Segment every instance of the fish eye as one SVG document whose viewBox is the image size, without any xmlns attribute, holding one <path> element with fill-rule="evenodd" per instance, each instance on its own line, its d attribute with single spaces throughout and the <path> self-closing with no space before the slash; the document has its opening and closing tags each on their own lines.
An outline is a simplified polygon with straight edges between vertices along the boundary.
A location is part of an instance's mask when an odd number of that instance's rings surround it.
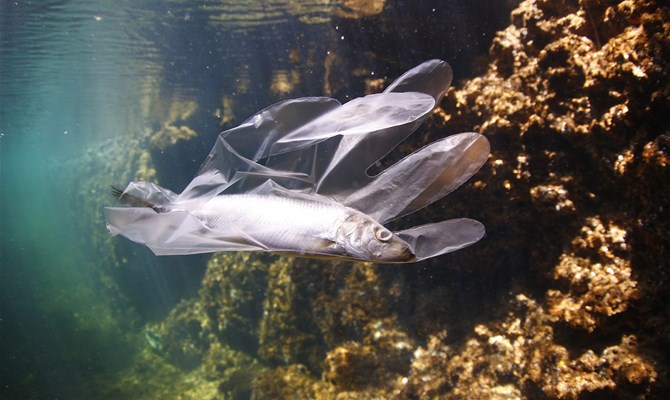
<svg viewBox="0 0 670 400">
<path fill-rule="evenodd" d="M 390 240 L 392 236 L 392 232 L 382 227 L 381 227 L 375 230 L 375 237 L 379 240 L 383 242 L 386 242 Z"/>
</svg>

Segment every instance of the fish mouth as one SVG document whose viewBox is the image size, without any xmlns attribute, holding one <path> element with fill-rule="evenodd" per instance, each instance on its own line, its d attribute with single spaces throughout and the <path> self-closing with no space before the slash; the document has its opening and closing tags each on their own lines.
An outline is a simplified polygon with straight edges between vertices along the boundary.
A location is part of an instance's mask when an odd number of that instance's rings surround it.
<svg viewBox="0 0 670 400">
<path fill-rule="evenodd" d="M 403 243 L 395 243 L 388 248 L 383 251 L 378 258 L 378 262 L 394 263 L 395 262 L 409 262 L 415 258 L 414 254 L 407 244 Z"/>
</svg>

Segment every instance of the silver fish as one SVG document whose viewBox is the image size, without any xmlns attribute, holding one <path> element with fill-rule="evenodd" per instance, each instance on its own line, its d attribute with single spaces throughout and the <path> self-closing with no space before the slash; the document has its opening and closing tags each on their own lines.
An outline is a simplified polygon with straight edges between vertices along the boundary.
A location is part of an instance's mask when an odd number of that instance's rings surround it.
<svg viewBox="0 0 670 400">
<path fill-rule="evenodd" d="M 312 196 L 287 196 L 279 187 L 269 187 L 275 194 L 262 194 L 250 193 L 215 196 L 202 205 L 195 202 L 160 204 L 114 189 L 121 203 L 152 209 L 149 213 L 140 212 L 135 223 L 141 226 L 149 223 L 157 227 L 167 225 L 160 220 L 168 221 L 176 213 L 187 213 L 200 223 L 195 233 L 204 236 L 217 238 L 216 249 L 225 246 L 239 246 L 238 250 L 257 250 L 261 248 L 269 251 L 321 258 L 333 257 L 372 261 L 380 263 L 399 262 L 409 262 L 414 258 L 409 245 L 373 219 L 351 208 L 326 199 Z M 132 237 L 132 222 L 124 221 L 124 231 L 131 239 L 148 245 L 158 254 L 169 254 L 182 247 L 180 240 L 184 232 L 168 240 L 146 241 L 147 237 Z M 108 220 L 118 221 L 117 213 L 127 214 L 128 208 L 112 209 L 108 210 Z M 167 251 L 162 250 L 161 243 L 170 243 Z M 110 230 L 116 233 L 116 228 L 110 223 Z"/>
</svg>

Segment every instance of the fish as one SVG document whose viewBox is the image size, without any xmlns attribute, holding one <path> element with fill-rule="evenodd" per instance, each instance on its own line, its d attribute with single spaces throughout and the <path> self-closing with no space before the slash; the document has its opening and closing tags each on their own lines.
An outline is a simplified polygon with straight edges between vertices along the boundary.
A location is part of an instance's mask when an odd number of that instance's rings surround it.
<svg viewBox="0 0 670 400">
<path fill-rule="evenodd" d="M 383 92 L 354 99 L 344 104 L 327 97 L 307 97 L 283 101 L 260 111 L 236 127 L 220 133 L 213 148 L 195 177 L 179 195 L 150 182 L 130 182 L 125 189 L 112 189 L 119 204 L 105 209 L 108 231 L 149 247 L 157 255 L 190 254 L 223 251 L 260 251 L 309 257 L 357 260 L 379 263 L 412 263 L 455 251 L 477 242 L 485 235 L 485 227 L 478 221 L 467 218 L 451 219 L 393 232 L 383 225 L 422 209 L 451 193 L 478 171 L 488 158 L 491 146 L 484 136 L 475 132 L 460 133 L 434 141 L 373 176 L 367 171 L 423 123 L 443 97 L 452 80 L 452 69 L 444 60 L 428 60 L 402 75 Z"/>
<path fill-rule="evenodd" d="M 163 226 L 172 223 L 175 214 L 182 213 L 185 218 L 194 217 L 190 224 L 201 225 L 195 232 L 198 236 L 217 237 L 212 249 L 235 246 L 236 250 L 256 250 L 260 247 L 267 251 L 319 258 L 337 258 L 373 261 L 379 263 L 408 262 L 414 257 L 409 245 L 373 219 L 354 209 L 326 199 L 312 196 L 296 196 L 286 192 L 269 182 L 253 192 L 215 196 L 203 204 L 177 201 L 162 205 L 113 189 L 121 202 L 152 210 L 139 219 L 139 225 Z M 179 254 L 180 249 L 188 246 L 192 238 L 187 235 L 179 235 L 169 239 L 158 238 L 153 241 L 144 236 L 130 237 L 130 240 L 145 241 L 158 254 Z M 132 235 L 132 223 L 125 225 L 127 234 Z M 128 210 L 111 210 L 109 217 L 116 220 L 115 212 Z M 161 249 L 161 243 L 169 243 L 169 248 Z M 179 225 L 185 226 L 181 220 Z"/>
</svg>

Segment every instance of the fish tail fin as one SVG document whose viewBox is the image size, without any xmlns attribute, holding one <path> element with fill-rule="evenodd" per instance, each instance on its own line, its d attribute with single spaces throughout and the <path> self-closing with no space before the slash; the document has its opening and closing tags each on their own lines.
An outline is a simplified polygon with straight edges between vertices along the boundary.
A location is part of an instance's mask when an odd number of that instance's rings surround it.
<svg viewBox="0 0 670 400">
<path fill-rule="evenodd" d="M 119 201 L 123 204 L 128 205 L 134 207 L 144 207 L 153 209 L 155 212 L 160 213 L 168 211 L 164 206 L 143 198 L 127 193 L 120 189 L 112 185 L 111 184 L 112 195 Z"/>
</svg>

